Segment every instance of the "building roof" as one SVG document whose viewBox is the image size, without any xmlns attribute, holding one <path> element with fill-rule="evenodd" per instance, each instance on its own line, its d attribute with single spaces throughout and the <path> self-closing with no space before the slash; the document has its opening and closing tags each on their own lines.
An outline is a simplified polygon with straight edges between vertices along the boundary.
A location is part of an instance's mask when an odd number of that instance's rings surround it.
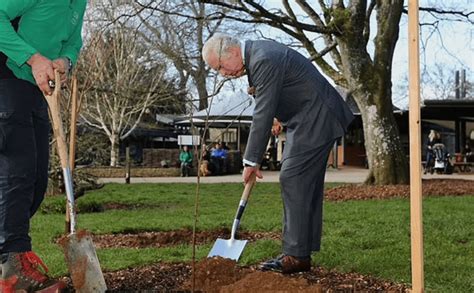
<svg viewBox="0 0 474 293">
<path fill-rule="evenodd" d="M 222 94 L 211 99 L 210 104 L 208 108 L 194 113 L 192 116 L 196 118 L 200 118 L 204 119 L 209 116 L 215 119 L 222 119 L 220 118 L 228 119 L 231 117 L 235 118 L 239 118 L 242 120 L 251 120 L 253 113 L 255 103 L 252 97 L 243 91 L 239 91 L 228 94 Z"/>
<path fill-rule="evenodd" d="M 474 99 L 453 99 L 433 100 L 425 99 L 421 108 L 422 119 L 454 120 L 459 119 L 474 121 Z"/>
<path fill-rule="evenodd" d="M 226 94 L 222 94 L 211 99 L 210 100 L 210 104 L 208 108 L 203 110 L 194 112 L 192 115 L 185 115 L 176 120 L 175 124 L 180 125 L 187 126 L 192 124 L 198 126 L 204 126 L 207 122 L 210 127 L 218 128 L 227 126 L 232 123 L 236 125 L 240 123 L 246 124 L 251 123 L 255 103 L 252 97 L 242 91 Z"/>
</svg>

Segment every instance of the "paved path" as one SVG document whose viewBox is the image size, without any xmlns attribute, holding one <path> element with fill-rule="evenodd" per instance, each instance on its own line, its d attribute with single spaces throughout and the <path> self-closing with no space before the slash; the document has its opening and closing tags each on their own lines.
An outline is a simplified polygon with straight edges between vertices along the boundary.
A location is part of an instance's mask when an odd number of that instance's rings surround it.
<svg viewBox="0 0 474 293">
<path fill-rule="evenodd" d="M 325 182 L 363 183 L 368 174 L 368 169 L 345 167 L 336 170 L 329 168 L 326 173 Z M 131 183 L 197 183 L 197 177 L 153 177 L 149 178 L 131 177 Z M 233 175 L 219 176 L 201 177 L 201 183 L 237 183 L 242 182 L 242 178 L 240 174 L 235 174 Z M 474 180 L 474 173 L 468 173 L 460 174 L 456 173 L 451 175 L 436 175 L 438 174 L 430 175 L 423 175 L 424 179 L 444 178 L 449 179 L 461 179 Z M 279 172 L 275 171 L 263 171 L 264 178 L 259 182 L 279 182 Z M 98 182 L 109 183 L 107 182 L 124 183 L 125 180 L 122 178 L 101 178 Z"/>
</svg>

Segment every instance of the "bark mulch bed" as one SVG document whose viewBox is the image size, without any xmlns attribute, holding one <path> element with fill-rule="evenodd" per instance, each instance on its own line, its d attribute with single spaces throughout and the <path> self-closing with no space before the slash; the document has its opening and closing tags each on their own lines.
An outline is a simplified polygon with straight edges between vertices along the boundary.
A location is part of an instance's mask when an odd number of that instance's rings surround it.
<svg viewBox="0 0 474 293">
<path fill-rule="evenodd" d="M 93 241 L 96 248 L 136 248 L 159 247 L 174 246 L 182 244 L 192 244 L 192 239 L 193 231 L 186 229 L 158 232 L 147 232 L 120 234 L 93 235 Z M 221 228 L 221 229 L 209 231 L 200 231 L 196 233 L 196 244 L 199 245 L 213 243 L 217 238 L 230 239 L 230 229 L 226 228 Z M 274 232 L 255 232 L 241 231 L 236 238 L 249 240 L 251 242 L 261 239 L 269 239 L 280 240 L 280 233 Z"/>
<path fill-rule="evenodd" d="M 398 284 L 355 273 L 340 273 L 316 267 L 309 272 L 287 275 L 271 272 L 262 272 L 253 267 L 240 267 L 232 260 L 220 258 L 211 258 L 195 263 L 195 292 L 227 292 L 231 293 L 270 292 L 409 292 L 406 285 Z M 132 268 L 116 272 L 109 272 L 104 274 L 108 288 L 112 292 L 192 292 L 192 266 L 188 263 L 163 263 L 139 268 Z"/>
<path fill-rule="evenodd" d="M 325 199 L 333 201 L 359 200 L 382 199 L 398 197 L 409 197 L 410 191 L 410 185 L 397 185 L 375 186 L 351 184 L 347 184 L 330 189 L 325 192 Z M 448 179 L 428 179 L 422 181 L 422 190 L 424 196 L 449 196 L 474 195 L 474 180 Z"/>
</svg>

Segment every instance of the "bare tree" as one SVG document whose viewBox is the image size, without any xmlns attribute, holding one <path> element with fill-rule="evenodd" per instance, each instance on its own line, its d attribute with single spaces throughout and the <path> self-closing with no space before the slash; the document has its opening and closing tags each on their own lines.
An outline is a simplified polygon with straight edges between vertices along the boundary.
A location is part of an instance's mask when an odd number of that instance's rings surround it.
<svg viewBox="0 0 474 293">
<path fill-rule="evenodd" d="M 352 94 L 361 112 L 364 130 L 365 144 L 370 171 L 366 183 L 377 184 L 399 184 L 408 182 L 408 164 L 399 137 L 399 131 L 393 114 L 391 81 L 392 60 L 399 33 L 399 25 L 402 14 L 406 11 L 403 0 L 374 0 L 370 1 L 358 0 L 345 1 L 339 0 L 327 1 L 319 0 L 316 5 L 310 1 L 298 0 L 292 1 L 282 0 L 282 9 L 269 8 L 260 1 L 245 1 L 239 0 L 231 1 L 203 0 L 201 1 L 230 9 L 235 13 L 220 16 L 240 21 L 263 24 L 277 28 L 297 40 L 307 51 L 310 59 L 316 63 L 335 83 L 349 90 Z M 458 18 L 469 20 L 471 14 L 462 12 L 449 11 Z M 432 9 L 427 12 L 437 15 L 445 15 L 448 11 Z M 376 35 L 373 39 L 373 47 L 368 45 L 372 35 Z M 296 13 L 296 7 L 303 15 Z M 324 42 L 318 41 L 321 35 Z M 375 28 L 371 25 L 374 20 Z"/>
<path fill-rule="evenodd" d="M 203 44 L 208 37 L 212 36 L 215 32 L 229 29 L 242 34 L 247 34 L 253 30 L 254 25 L 245 25 L 232 21 L 225 22 L 223 18 L 208 18 L 209 15 L 225 15 L 228 9 L 205 4 L 190 0 L 128 0 L 128 9 L 118 12 L 110 22 L 120 22 L 127 23 L 127 26 L 141 33 L 142 39 L 158 52 L 160 56 L 168 61 L 173 65 L 171 69 L 175 72 L 181 88 L 187 88 L 197 92 L 198 111 L 207 108 L 209 97 L 216 94 L 208 84 L 208 77 L 215 77 L 213 72 L 205 65 L 201 55 Z M 109 2 L 114 5 L 114 0 L 102 0 L 103 4 Z M 194 99 L 189 104 L 194 105 Z"/>
<path fill-rule="evenodd" d="M 173 101 L 175 92 L 171 82 L 165 80 L 166 68 L 163 64 L 157 64 L 148 49 L 134 32 L 119 26 L 102 33 L 94 33 L 82 53 L 77 72 L 82 85 L 84 97 L 81 117 L 86 124 L 102 131 L 107 135 L 111 145 L 110 160 L 110 166 L 116 166 L 118 162 L 118 150 L 119 142 L 129 136 L 137 127 L 147 111 L 158 103 Z"/>
<path fill-rule="evenodd" d="M 171 1 L 167 0 L 158 2 L 147 0 L 136 0 L 134 7 L 136 15 L 140 19 L 139 26 L 139 30 L 146 41 L 160 51 L 166 58 L 172 62 L 178 74 L 181 88 L 185 88 L 191 79 L 197 91 L 199 102 L 199 111 L 208 107 L 208 90 L 206 84 L 206 80 L 210 72 L 206 67 L 201 57 L 201 51 L 206 36 L 215 32 L 222 25 L 222 19 L 214 22 L 208 21 L 204 18 L 207 12 L 205 4 L 189 0 Z M 192 16 L 192 17 L 183 16 L 183 11 Z"/>
</svg>

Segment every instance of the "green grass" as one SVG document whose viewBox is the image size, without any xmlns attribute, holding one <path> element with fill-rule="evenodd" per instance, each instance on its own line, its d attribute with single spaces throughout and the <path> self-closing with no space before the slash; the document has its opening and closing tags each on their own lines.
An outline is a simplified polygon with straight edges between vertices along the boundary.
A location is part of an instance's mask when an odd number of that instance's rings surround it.
<svg viewBox="0 0 474 293">
<path fill-rule="evenodd" d="M 324 209 L 324 226 L 322 251 L 312 256 L 314 262 L 327 268 L 347 272 L 353 271 L 398 282 L 410 283 L 410 256 L 409 199 L 385 200 L 334 202 L 326 202 Z M 109 184 L 102 189 L 89 193 L 78 201 L 79 209 L 86 210 L 90 207 L 99 207 L 103 204 L 112 202 L 117 203 L 139 205 L 140 208 L 129 210 L 110 210 L 99 213 L 84 213 L 79 215 L 78 226 L 96 233 L 117 233 L 127 231 L 164 231 L 192 227 L 194 215 L 195 184 L 135 184 L 131 185 Z M 474 196 L 457 197 L 431 197 L 423 200 L 424 215 L 425 286 L 429 292 L 474 292 L 474 220 L 473 216 Z M 64 198 L 46 198 L 40 213 L 33 218 L 31 232 L 34 247 L 47 263 L 54 276 L 67 274 L 61 250 L 51 240 L 62 234 L 64 227 Z M 200 188 L 200 200 L 198 230 L 208 230 L 221 227 L 230 228 L 242 190 L 242 184 L 203 184 Z M 278 184 L 262 183 L 255 187 L 242 221 L 242 229 L 257 231 L 281 231 L 282 204 Z M 187 245 L 176 247 L 137 249 L 99 249 L 98 253 L 102 266 L 106 271 L 164 261 L 178 262 L 192 260 L 192 247 Z M 240 260 L 240 264 L 252 264 L 280 253 L 280 241 L 260 240 L 247 246 Z M 197 247 L 197 258 L 205 257 L 210 248 L 210 244 Z"/>
</svg>

